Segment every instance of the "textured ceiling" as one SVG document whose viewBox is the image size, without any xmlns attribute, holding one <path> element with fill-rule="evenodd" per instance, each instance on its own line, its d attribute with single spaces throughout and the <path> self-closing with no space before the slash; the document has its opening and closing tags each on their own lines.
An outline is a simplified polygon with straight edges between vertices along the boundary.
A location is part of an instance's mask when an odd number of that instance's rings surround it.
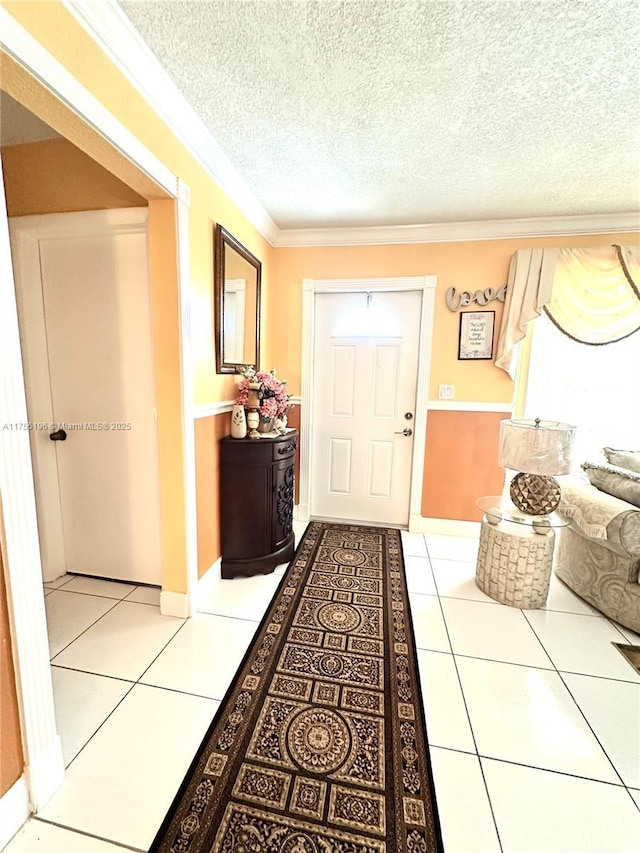
<svg viewBox="0 0 640 853">
<path fill-rule="evenodd" d="M 0 92 L 0 145 L 4 146 L 44 140 L 57 137 L 59 134 L 4 92 Z"/>
<path fill-rule="evenodd" d="M 640 9 L 638 0 L 407 0 L 319 0 L 211 0 L 207 2 L 120 2 L 121 7 L 280 228 L 329 226 L 408 224 L 633 211 L 640 207 Z"/>
</svg>

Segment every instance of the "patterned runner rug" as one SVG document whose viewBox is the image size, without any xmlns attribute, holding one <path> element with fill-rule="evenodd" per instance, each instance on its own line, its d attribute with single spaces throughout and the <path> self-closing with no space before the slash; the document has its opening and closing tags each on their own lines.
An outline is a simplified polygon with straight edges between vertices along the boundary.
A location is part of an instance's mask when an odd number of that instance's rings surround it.
<svg viewBox="0 0 640 853">
<path fill-rule="evenodd" d="M 276 595 L 151 847 L 151 853 L 375 853 L 429 853 L 442 850 L 425 730 L 399 530 L 314 522 L 309 525 Z"/>
</svg>

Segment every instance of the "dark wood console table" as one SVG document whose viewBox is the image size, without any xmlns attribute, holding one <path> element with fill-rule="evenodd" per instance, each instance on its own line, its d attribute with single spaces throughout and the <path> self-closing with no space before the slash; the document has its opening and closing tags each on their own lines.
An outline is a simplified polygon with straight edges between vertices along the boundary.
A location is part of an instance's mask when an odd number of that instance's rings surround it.
<svg viewBox="0 0 640 853">
<path fill-rule="evenodd" d="M 292 527 L 294 490 L 294 465 L 298 439 L 298 430 L 291 430 L 281 436 L 256 440 L 225 437 L 221 439 L 221 472 L 220 489 L 222 557 L 221 574 L 224 579 L 272 572 L 276 565 L 290 561 L 294 551 L 294 536 Z"/>
</svg>

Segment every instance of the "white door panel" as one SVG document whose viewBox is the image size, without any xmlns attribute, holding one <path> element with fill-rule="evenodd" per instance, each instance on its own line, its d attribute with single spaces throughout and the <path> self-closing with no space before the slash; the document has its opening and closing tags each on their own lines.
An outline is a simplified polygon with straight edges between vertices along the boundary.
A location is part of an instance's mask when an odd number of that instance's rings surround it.
<svg viewBox="0 0 640 853">
<path fill-rule="evenodd" d="M 330 437 L 329 466 L 329 493 L 337 495 L 349 495 L 351 492 L 351 457 L 352 443 L 351 439 L 340 438 Z"/>
<path fill-rule="evenodd" d="M 147 243 L 144 228 L 128 233 L 96 228 L 90 234 L 74 233 L 73 218 L 68 236 L 36 234 L 37 264 L 16 265 L 24 271 L 40 268 L 41 318 L 32 317 L 27 300 L 21 300 L 25 358 L 34 372 L 48 371 L 50 391 L 45 403 L 49 410 L 49 421 L 65 426 L 66 441 L 51 442 L 48 429 L 33 432 L 35 466 L 40 467 L 43 459 L 56 459 L 57 481 L 48 476 L 36 481 L 44 576 L 57 576 L 65 571 L 160 585 L 162 576 L 160 533 L 158 449 L 155 415 L 155 391 L 147 263 Z M 42 393 L 36 387 L 28 388 L 29 412 L 43 412 Z M 46 349 L 36 354 L 33 342 L 39 327 L 45 330 Z M 60 520 L 57 531 L 46 520 L 58 502 Z M 33 282 L 18 281 L 18 289 L 33 289 Z M 56 533 L 63 546 L 50 543 Z"/>
<path fill-rule="evenodd" d="M 381 498 L 390 499 L 392 495 L 393 451 L 393 441 L 371 441 L 369 449 L 369 486 L 367 496 L 371 498 Z"/>
<path fill-rule="evenodd" d="M 333 349 L 333 374 L 331 380 L 332 395 L 331 404 L 331 412 L 332 416 L 352 417 L 354 413 L 355 377 L 355 363 L 356 351 L 355 346 L 343 346 L 335 345 Z"/>
<path fill-rule="evenodd" d="M 388 314 L 393 338 L 360 336 L 349 318 L 362 316 L 368 300 L 366 293 L 316 294 L 315 308 L 312 471 L 311 482 L 311 514 L 317 517 L 358 520 L 402 525 L 408 523 L 413 437 L 400 434 L 405 427 L 413 428 L 413 420 L 404 419 L 405 413 L 415 414 L 418 354 L 422 294 L 416 291 L 375 293 L 373 303 Z M 336 330 L 347 328 L 352 336 L 336 335 Z"/>
<path fill-rule="evenodd" d="M 371 417 L 376 418 L 394 418 L 396 414 L 396 396 L 399 377 L 398 373 L 400 349 L 400 344 L 379 345 L 374 348 L 374 371 L 372 379 L 372 410 Z"/>
</svg>

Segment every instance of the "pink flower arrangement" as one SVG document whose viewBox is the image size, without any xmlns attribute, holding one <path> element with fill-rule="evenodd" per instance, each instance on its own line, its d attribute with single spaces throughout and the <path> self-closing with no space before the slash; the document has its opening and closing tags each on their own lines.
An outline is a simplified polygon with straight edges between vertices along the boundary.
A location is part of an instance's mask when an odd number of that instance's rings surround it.
<svg viewBox="0 0 640 853">
<path fill-rule="evenodd" d="M 260 371 L 256 372 L 252 366 L 242 369 L 241 373 L 242 377 L 235 400 L 236 404 L 246 406 L 250 387 L 258 390 L 259 398 L 258 412 L 263 417 L 269 419 L 282 416 L 291 406 L 291 396 L 287 391 L 287 381 L 277 378 L 274 368 L 270 372 Z"/>
</svg>

